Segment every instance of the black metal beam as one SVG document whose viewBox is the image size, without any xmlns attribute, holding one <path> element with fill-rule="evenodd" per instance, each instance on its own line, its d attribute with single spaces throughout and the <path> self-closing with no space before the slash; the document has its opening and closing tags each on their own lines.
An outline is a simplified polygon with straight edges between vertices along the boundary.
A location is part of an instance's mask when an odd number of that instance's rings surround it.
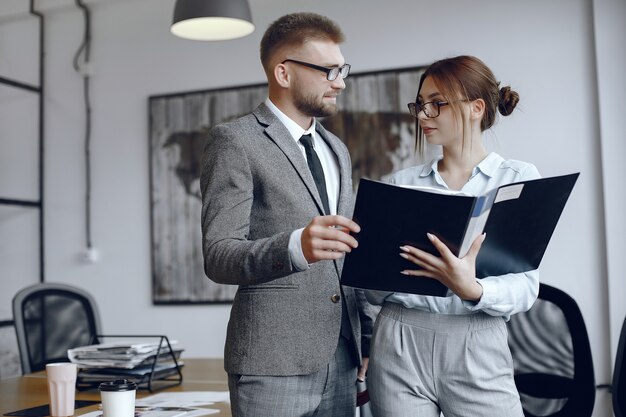
<svg viewBox="0 0 626 417">
<path fill-rule="evenodd" d="M 44 70 L 45 48 L 45 32 L 44 17 L 42 13 L 35 11 L 34 6 L 34 0 L 30 0 L 29 13 L 39 19 L 39 86 L 36 86 L 4 77 L 0 77 L 0 84 L 11 86 L 33 92 L 39 94 L 39 103 L 38 108 L 39 122 L 38 131 L 39 135 L 38 142 L 38 166 L 39 170 L 38 175 L 39 199 L 36 201 L 0 198 L 0 204 L 30 207 L 39 207 L 39 247 L 40 269 L 40 282 L 44 282 L 45 265 L 44 238 L 44 193 L 45 189 L 44 184 L 44 104 Z"/>
<path fill-rule="evenodd" d="M 30 0 L 29 13 L 39 19 L 39 86 L 40 90 L 39 95 L 39 181 L 39 199 L 40 203 L 39 218 L 39 234 L 40 282 L 45 282 L 45 249 L 44 206 L 45 185 L 44 181 L 45 163 L 44 153 L 45 149 L 44 145 L 45 141 L 44 128 L 44 124 L 45 120 L 44 115 L 45 71 L 45 32 L 44 15 L 34 10 L 34 0 Z"/>
<path fill-rule="evenodd" d="M 30 91 L 37 93 L 41 92 L 41 88 L 40 87 L 25 83 L 7 78 L 3 77 L 0 77 L 0 84 L 3 84 Z"/>
<path fill-rule="evenodd" d="M 0 205 L 13 205 L 17 206 L 34 207 L 41 207 L 41 203 L 40 201 L 28 200 L 10 199 L 4 198 L 0 198 Z"/>
</svg>

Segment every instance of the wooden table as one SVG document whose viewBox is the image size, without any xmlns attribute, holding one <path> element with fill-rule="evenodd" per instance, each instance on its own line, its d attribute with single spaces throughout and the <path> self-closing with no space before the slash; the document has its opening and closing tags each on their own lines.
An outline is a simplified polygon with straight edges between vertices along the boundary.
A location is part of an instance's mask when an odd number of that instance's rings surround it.
<svg viewBox="0 0 626 417">
<path fill-rule="evenodd" d="M 0 417 L 6 413 L 23 409 L 48 404 L 48 396 L 45 372 L 38 372 L 22 376 L 0 380 Z M 189 359 L 183 358 L 184 365 L 183 370 L 183 381 L 181 385 L 152 393 L 141 389 L 137 391 L 137 398 L 141 398 L 163 391 L 173 392 L 192 391 L 228 391 L 227 375 L 223 369 L 223 359 Z M 89 400 L 100 401 L 100 395 L 98 390 L 76 391 L 76 400 Z M 212 416 L 227 417 L 231 416 L 229 403 L 215 403 L 208 408 L 220 409 L 220 414 L 212 414 Z M 76 409 L 75 416 L 79 416 L 98 409 L 98 404 L 92 406 Z"/>
</svg>

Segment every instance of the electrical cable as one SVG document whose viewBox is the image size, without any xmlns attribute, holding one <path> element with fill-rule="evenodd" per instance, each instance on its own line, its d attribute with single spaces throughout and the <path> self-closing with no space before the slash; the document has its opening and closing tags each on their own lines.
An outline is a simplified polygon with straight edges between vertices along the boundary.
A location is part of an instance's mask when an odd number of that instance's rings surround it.
<svg viewBox="0 0 626 417">
<path fill-rule="evenodd" d="M 91 65 L 90 60 L 91 38 L 91 14 L 89 8 L 84 4 L 82 0 L 75 0 L 75 5 L 83 10 L 84 26 L 84 32 L 82 42 L 74 56 L 73 62 L 73 66 L 76 71 L 83 76 L 83 84 L 85 115 L 85 133 L 84 142 L 85 164 L 85 223 L 86 245 L 87 249 L 92 249 L 91 222 L 91 110 L 90 87 Z M 83 57 L 83 68 L 79 63 L 81 54 Z"/>
</svg>

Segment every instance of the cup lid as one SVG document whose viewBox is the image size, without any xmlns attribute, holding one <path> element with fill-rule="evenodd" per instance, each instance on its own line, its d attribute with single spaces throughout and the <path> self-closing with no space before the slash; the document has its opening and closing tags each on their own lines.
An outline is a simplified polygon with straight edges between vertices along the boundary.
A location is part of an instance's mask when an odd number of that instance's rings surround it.
<svg viewBox="0 0 626 417">
<path fill-rule="evenodd" d="M 118 380 L 106 382 L 102 382 L 99 386 L 99 390 L 102 391 L 112 392 L 137 390 L 137 385 L 133 382 L 126 379 L 120 379 Z"/>
</svg>

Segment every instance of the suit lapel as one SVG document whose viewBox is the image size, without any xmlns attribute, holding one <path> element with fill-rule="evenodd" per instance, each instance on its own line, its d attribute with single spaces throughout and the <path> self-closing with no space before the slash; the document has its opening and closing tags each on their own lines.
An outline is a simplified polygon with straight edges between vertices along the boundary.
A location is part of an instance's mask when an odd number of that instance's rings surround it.
<svg viewBox="0 0 626 417">
<path fill-rule="evenodd" d="M 349 216 L 351 211 L 352 197 L 352 169 L 349 154 L 345 149 L 339 139 L 330 134 L 319 122 L 316 125 L 317 132 L 328 145 L 336 156 L 339 167 L 340 179 L 340 185 L 339 196 L 337 206 L 337 214 L 345 216 Z M 344 257 L 337 259 L 333 261 L 338 280 L 341 281 L 341 273 L 344 261 Z"/>
<path fill-rule="evenodd" d="M 290 162 L 306 187 L 310 195 L 316 203 L 319 212 L 323 215 L 324 211 L 314 180 L 308 166 L 306 160 L 302 154 L 300 149 L 285 126 L 272 112 L 265 104 L 260 104 L 253 113 L 261 125 L 265 126 L 265 133 L 278 147 Z"/>
<path fill-rule="evenodd" d="M 324 213 L 322 204 L 316 187 L 306 161 L 301 152 L 299 147 L 295 142 L 287 129 L 265 104 L 260 104 L 253 113 L 259 122 L 265 129 L 265 133 L 279 148 L 290 162 L 305 185 L 310 195 L 316 203 L 319 213 Z M 331 149 L 337 158 L 340 176 L 340 186 L 337 213 L 345 216 L 349 215 L 352 202 L 352 170 L 349 156 L 338 139 L 334 137 L 318 122 L 315 129 Z M 343 262 L 343 257 L 333 262 L 339 280 Z"/>
<path fill-rule="evenodd" d="M 344 215 L 344 216 L 348 215 L 351 203 L 352 189 L 351 181 L 352 169 L 349 155 L 342 146 L 343 146 L 341 142 L 330 134 L 318 121 L 316 124 L 316 131 L 320 136 L 328 145 L 336 157 L 339 166 L 340 184 L 339 195 L 337 205 L 337 214 Z"/>
</svg>

